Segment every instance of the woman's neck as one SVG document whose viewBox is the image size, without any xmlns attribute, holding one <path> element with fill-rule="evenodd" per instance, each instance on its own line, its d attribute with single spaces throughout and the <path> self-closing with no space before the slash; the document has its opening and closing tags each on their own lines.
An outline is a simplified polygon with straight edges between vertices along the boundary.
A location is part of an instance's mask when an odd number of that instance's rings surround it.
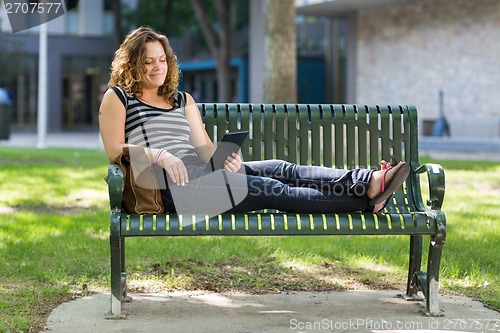
<svg viewBox="0 0 500 333">
<path fill-rule="evenodd" d="M 143 94 L 139 97 L 142 99 L 157 99 L 160 97 L 158 93 L 158 89 L 157 88 L 155 89 L 144 89 L 140 92 Z"/>
<path fill-rule="evenodd" d="M 150 105 L 162 108 L 170 108 L 171 106 L 170 104 L 164 96 L 158 95 L 158 91 L 159 90 L 156 89 L 152 90 L 143 90 L 141 96 L 137 96 L 140 100 L 149 105 Z"/>
</svg>

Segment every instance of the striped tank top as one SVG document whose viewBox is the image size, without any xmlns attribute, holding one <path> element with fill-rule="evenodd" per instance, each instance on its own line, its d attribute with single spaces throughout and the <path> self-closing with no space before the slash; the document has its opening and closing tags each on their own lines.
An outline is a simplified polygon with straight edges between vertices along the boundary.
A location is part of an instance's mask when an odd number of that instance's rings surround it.
<svg viewBox="0 0 500 333">
<path fill-rule="evenodd" d="M 132 94 L 119 87 L 111 87 L 119 97 L 126 109 L 125 136 L 125 142 L 129 144 L 158 149 L 165 149 L 172 154 L 186 162 L 199 162 L 198 156 L 195 149 L 191 144 L 189 138 L 190 128 L 185 116 L 186 92 L 178 92 L 173 109 L 164 109 L 147 105 Z"/>
</svg>

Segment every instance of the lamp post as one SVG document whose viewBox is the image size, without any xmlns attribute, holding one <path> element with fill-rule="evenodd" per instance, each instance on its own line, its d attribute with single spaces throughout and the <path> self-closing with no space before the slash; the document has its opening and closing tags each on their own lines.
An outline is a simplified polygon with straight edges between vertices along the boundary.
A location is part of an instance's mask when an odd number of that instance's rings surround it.
<svg viewBox="0 0 500 333">
<path fill-rule="evenodd" d="M 41 23 L 39 31 L 39 49 L 38 80 L 38 94 L 37 117 L 37 139 L 36 148 L 45 148 L 46 146 L 45 139 L 46 141 L 47 127 L 47 82 L 48 84 L 47 75 L 47 23 Z M 45 20 L 41 20 L 41 22 L 45 22 Z"/>
</svg>

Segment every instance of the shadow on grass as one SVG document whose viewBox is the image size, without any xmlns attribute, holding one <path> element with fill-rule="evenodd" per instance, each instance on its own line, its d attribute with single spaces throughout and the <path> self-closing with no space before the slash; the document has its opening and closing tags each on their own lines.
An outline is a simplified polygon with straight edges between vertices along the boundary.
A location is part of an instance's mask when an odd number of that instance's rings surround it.
<svg viewBox="0 0 500 333">
<path fill-rule="evenodd" d="M 148 240 L 140 239 L 127 239 L 128 261 L 133 272 L 132 278 L 155 280 L 171 289 L 206 289 L 220 291 L 238 290 L 253 293 L 277 292 L 285 290 L 315 291 L 380 288 L 391 288 L 404 286 L 404 282 L 396 280 L 405 274 L 396 267 L 385 267 L 380 253 L 371 256 L 353 249 L 354 240 L 344 237 L 345 243 L 334 237 L 224 237 L 176 238 Z M 403 241 L 394 239 L 390 242 L 400 248 Z M 372 240 L 385 241 L 385 237 L 373 237 Z M 156 254 L 144 259 L 144 252 Z M 184 280 L 179 278 L 181 276 L 188 277 Z M 361 267 L 365 263 L 369 268 Z"/>
</svg>

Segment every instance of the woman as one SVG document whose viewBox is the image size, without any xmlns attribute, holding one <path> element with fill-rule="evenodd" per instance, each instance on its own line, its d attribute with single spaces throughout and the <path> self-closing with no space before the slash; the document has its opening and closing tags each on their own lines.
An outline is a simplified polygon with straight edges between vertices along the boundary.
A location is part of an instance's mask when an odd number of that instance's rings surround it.
<svg viewBox="0 0 500 333">
<path fill-rule="evenodd" d="M 126 146 L 136 145 L 143 146 L 149 159 L 156 162 L 163 172 L 158 177 L 165 177 L 168 184 L 161 192 L 167 211 L 202 211 L 212 209 L 214 214 L 226 211 L 243 212 L 267 208 L 290 212 L 324 212 L 381 211 L 392 194 L 406 179 L 410 171 L 409 165 L 403 162 L 381 163 L 382 169 L 378 171 L 363 169 L 346 170 L 312 166 L 302 166 L 278 160 L 243 162 L 238 154 L 233 154 L 225 160 L 223 172 L 216 176 L 207 175 L 205 168 L 214 150 L 214 145 L 206 132 L 196 103 L 190 94 L 178 92 L 179 72 L 174 54 L 166 36 L 148 27 L 141 27 L 129 33 L 115 54 L 112 64 L 109 85 L 112 89 L 106 90 L 100 109 L 100 130 L 106 152 L 110 161 L 114 161 Z M 242 193 L 235 202 L 231 196 L 231 206 L 212 202 L 228 191 L 229 183 L 233 192 Z"/>
</svg>

